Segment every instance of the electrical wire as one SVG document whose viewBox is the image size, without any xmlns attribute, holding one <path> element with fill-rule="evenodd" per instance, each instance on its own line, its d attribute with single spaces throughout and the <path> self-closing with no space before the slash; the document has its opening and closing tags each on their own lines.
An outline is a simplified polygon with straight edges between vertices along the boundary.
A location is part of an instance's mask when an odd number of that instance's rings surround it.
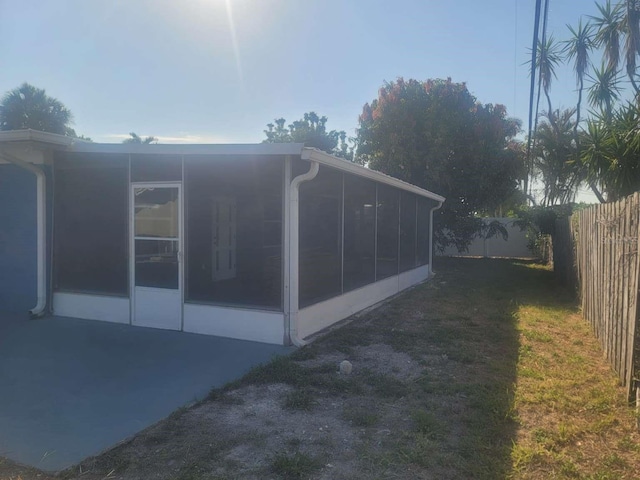
<svg viewBox="0 0 640 480">
<path fill-rule="evenodd" d="M 537 50 L 536 48 L 538 39 L 540 22 L 541 0 L 536 0 L 533 38 L 532 42 L 531 63 L 531 78 L 529 100 L 528 131 L 527 152 L 527 177 L 526 182 L 525 195 L 528 195 L 531 186 L 529 179 L 532 170 L 531 165 L 531 156 L 532 126 L 533 122 L 532 120 L 536 79 L 535 75 L 536 71 L 536 56 Z"/>
<path fill-rule="evenodd" d="M 535 138 L 537 131 L 539 115 L 539 106 L 542 88 L 542 71 L 543 70 L 539 69 L 538 83 L 538 87 L 535 113 L 534 122 L 534 126 L 532 134 L 533 141 L 535 145 Z M 545 0 L 545 4 L 543 20 L 542 33 L 542 37 L 541 42 L 542 48 L 546 48 L 548 14 L 549 0 Z M 552 112 L 547 112 L 548 115 L 552 115 Z"/>
</svg>

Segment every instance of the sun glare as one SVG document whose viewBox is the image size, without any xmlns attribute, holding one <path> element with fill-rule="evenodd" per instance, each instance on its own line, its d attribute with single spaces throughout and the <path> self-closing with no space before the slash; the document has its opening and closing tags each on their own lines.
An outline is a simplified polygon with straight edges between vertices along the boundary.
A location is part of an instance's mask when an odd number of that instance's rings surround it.
<svg viewBox="0 0 640 480">
<path fill-rule="evenodd" d="M 239 45 L 236 25 L 236 21 L 233 10 L 233 4 L 238 5 L 238 2 L 233 0 L 197 0 L 197 8 L 193 11 L 199 15 L 205 15 L 212 14 L 219 17 L 226 16 L 231 45 L 233 50 L 238 78 L 241 85 L 243 82 L 243 76 Z"/>
<path fill-rule="evenodd" d="M 243 85 L 243 76 L 240 55 L 235 26 L 232 9 L 232 0 L 224 0 L 226 8 L 227 16 L 231 38 L 236 64 L 237 71 L 240 84 Z"/>
</svg>

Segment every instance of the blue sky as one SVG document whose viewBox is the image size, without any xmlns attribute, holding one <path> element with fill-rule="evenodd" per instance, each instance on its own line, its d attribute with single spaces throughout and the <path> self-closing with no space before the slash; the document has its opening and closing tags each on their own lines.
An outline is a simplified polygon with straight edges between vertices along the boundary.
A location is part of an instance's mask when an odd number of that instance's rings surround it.
<svg viewBox="0 0 640 480">
<path fill-rule="evenodd" d="M 97 141 L 118 142 L 131 131 L 159 137 L 162 142 L 260 142 L 267 123 L 280 116 L 292 121 L 312 110 L 329 118 L 328 127 L 354 133 L 362 106 L 376 97 L 379 86 L 399 76 L 419 79 L 451 77 L 455 81 L 466 81 L 470 91 L 483 103 L 503 103 L 511 116 L 521 118 L 526 127 L 529 83 L 526 62 L 532 37 L 534 0 L 150 0 L 0 0 L 0 93 L 27 81 L 62 101 L 74 113 L 76 131 Z M 550 0 L 549 28 L 557 37 L 566 38 L 566 23 L 576 24 L 581 14 L 594 14 L 594 3 L 575 0 Z M 571 106 L 575 101 L 575 82 L 569 69 L 561 69 L 552 89 L 554 106 Z"/>
</svg>

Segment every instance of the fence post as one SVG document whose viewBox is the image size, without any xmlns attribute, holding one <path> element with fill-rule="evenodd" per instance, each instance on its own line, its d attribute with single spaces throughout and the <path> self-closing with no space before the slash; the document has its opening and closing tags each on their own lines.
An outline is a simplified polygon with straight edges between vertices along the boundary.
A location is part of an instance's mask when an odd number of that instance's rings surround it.
<svg viewBox="0 0 640 480">
<path fill-rule="evenodd" d="M 633 392 L 633 387 L 636 386 L 636 405 L 638 405 L 638 385 L 636 385 L 635 373 L 634 369 L 635 365 L 636 331 L 636 325 L 638 318 L 639 285 L 640 277 L 640 195 L 637 191 L 633 196 L 633 209 L 632 216 L 636 221 L 636 230 L 635 235 L 636 241 L 635 245 L 636 251 L 636 265 L 634 290 L 632 292 L 633 298 L 635 302 L 633 306 L 633 314 L 629 323 L 627 334 L 627 342 L 629 353 L 626 383 L 628 387 L 628 396 L 632 398 Z"/>
<path fill-rule="evenodd" d="M 640 385 L 636 384 L 636 426 L 638 431 L 640 431 Z"/>
</svg>

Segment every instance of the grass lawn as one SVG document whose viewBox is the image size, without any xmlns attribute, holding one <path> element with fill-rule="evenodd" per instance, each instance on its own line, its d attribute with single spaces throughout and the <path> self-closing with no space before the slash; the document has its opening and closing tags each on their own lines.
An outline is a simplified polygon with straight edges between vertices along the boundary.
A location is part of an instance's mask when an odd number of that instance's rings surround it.
<svg viewBox="0 0 640 480">
<path fill-rule="evenodd" d="M 635 417 L 587 325 L 582 321 L 569 295 L 556 285 L 548 268 L 523 261 L 472 259 L 436 259 L 436 278 L 335 330 L 292 355 L 255 369 L 240 381 L 212 393 L 208 399 L 191 408 L 181 410 L 127 442 L 59 475 L 63 478 L 255 479 L 272 478 L 295 479 L 472 479 L 631 479 L 640 477 L 640 436 L 635 429 Z M 0 460 L 0 478 L 49 478 Z M 338 374 L 338 364 L 347 359 L 354 365 L 351 375 Z"/>
</svg>

